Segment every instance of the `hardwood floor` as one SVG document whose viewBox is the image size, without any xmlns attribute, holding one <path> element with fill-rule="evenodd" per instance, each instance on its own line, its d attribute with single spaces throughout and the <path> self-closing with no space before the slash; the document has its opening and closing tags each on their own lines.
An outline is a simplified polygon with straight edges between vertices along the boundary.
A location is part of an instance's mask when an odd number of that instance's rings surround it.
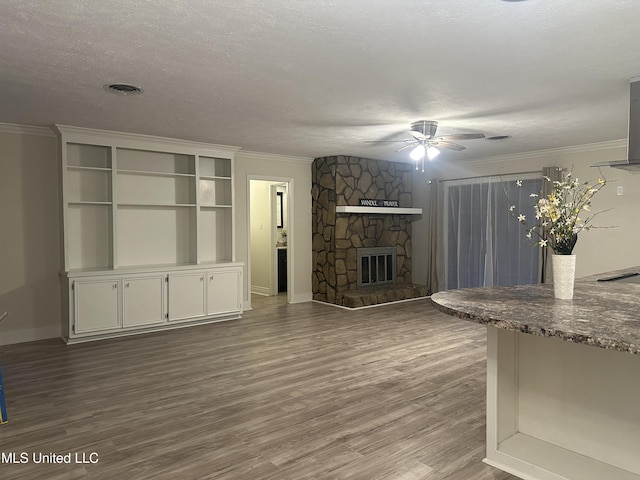
<svg viewBox="0 0 640 480">
<path fill-rule="evenodd" d="M 28 464 L 0 464 L 0 478 L 39 480 L 94 479 L 227 479 L 301 480 L 305 479 L 504 480 L 517 478 L 483 464 L 485 425 L 485 371 L 486 349 L 484 327 L 436 312 L 426 299 L 354 311 L 317 303 L 288 305 L 276 299 L 254 297 L 253 308 L 240 320 L 71 346 L 52 341 L 0 347 L 9 422 L 0 426 L 0 452 L 28 453 Z M 97 464 L 35 464 L 32 453 L 74 454 L 98 453 Z"/>
</svg>

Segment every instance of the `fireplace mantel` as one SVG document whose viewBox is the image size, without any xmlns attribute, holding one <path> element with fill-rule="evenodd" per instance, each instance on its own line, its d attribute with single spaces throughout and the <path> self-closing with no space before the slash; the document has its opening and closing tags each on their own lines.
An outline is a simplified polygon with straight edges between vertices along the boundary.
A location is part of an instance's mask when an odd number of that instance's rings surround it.
<svg viewBox="0 0 640 480">
<path fill-rule="evenodd" d="M 356 206 L 336 206 L 336 213 L 344 213 L 377 214 L 396 214 L 401 215 L 414 214 L 418 215 L 422 214 L 422 208 L 411 208 L 389 207 L 378 207 Z"/>
</svg>

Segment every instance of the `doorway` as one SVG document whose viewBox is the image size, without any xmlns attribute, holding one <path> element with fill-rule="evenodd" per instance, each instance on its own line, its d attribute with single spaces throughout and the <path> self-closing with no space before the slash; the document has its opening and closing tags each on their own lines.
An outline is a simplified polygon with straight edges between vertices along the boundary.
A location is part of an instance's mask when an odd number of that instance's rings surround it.
<svg viewBox="0 0 640 480">
<path fill-rule="evenodd" d="M 248 177 L 248 211 L 248 254 L 249 264 L 247 269 L 249 276 L 249 287 L 253 306 L 276 303 L 289 303 L 291 295 L 291 264 L 293 245 L 291 233 L 291 201 L 292 179 L 261 177 Z"/>
</svg>

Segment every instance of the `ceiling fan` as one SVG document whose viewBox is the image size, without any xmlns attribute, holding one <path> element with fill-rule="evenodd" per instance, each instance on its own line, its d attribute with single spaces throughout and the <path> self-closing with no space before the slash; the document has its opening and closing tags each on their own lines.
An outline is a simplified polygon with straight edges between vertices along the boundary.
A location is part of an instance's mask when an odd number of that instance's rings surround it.
<svg viewBox="0 0 640 480">
<path fill-rule="evenodd" d="M 395 151 L 398 152 L 411 148 L 410 157 L 416 161 L 416 170 L 419 169 L 418 163 L 422 164 L 422 170 L 424 173 L 424 161 L 425 155 L 430 161 L 439 155 L 441 149 L 446 149 L 458 151 L 464 150 L 465 147 L 451 141 L 453 140 L 464 140 L 484 138 L 484 134 L 479 133 L 463 134 L 453 134 L 436 137 L 438 122 L 427 120 L 422 120 L 411 123 L 409 134 L 414 138 L 405 140 L 369 141 L 366 143 L 386 143 L 401 142 L 406 144 Z"/>
</svg>

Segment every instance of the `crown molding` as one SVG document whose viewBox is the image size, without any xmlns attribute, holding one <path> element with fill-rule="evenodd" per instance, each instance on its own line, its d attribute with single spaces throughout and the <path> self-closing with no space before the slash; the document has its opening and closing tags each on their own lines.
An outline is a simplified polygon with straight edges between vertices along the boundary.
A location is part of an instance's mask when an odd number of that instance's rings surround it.
<svg viewBox="0 0 640 480">
<path fill-rule="evenodd" d="M 562 147 L 511 154 L 488 157 L 477 158 L 459 162 L 459 164 L 473 164 L 480 163 L 484 164 L 499 163 L 512 160 L 518 160 L 542 158 L 555 155 L 556 156 L 561 155 L 590 152 L 605 150 L 616 148 L 627 147 L 627 139 L 620 139 L 609 141 L 564 147 Z"/>
<path fill-rule="evenodd" d="M 312 164 L 313 158 L 309 157 L 304 157 L 285 155 L 240 150 L 236 154 L 236 158 L 241 157 L 251 161 L 276 161 L 293 163 L 300 164 Z"/>
<path fill-rule="evenodd" d="M 233 154 L 241 148 L 234 146 L 215 144 L 144 134 L 113 131 L 55 124 L 54 127 L 59 134 L 66 137 L 66 141 L 77 142 L 87 142 L 94 144 L 111 145 L 117 139 L 119 147 L 126 148 L 157 150 L 159 147 L 167 152 L 178 153 L 192 152 L 204 155 L 223 155 L 229 153 Z"/>
<path fill-rule="evenodd" d="M 24 125 L 8 123 L 4 123 L 0 122 L 0 132 L 5 133 L 10 133 L 26 135 L 36 135 L 50 137 L 55 137 L 55 134 L 51 128 L 47 127 Z"/>
</svg>

